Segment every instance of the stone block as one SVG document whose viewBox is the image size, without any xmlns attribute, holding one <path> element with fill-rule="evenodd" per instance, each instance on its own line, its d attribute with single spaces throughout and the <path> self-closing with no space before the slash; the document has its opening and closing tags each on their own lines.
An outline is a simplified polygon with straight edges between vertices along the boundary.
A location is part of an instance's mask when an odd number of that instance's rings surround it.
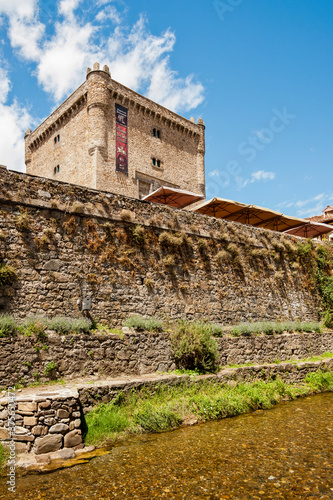
<svg viewBox="0 0 333 500">
<path fill-rule="evenodd" d="M 36 425 L 38 426 L 34 426 L 31 431 L 33 435 L 38 436 L 40 436 L 42 433 L 44 426 L 40 425 Z"/>
<path fill-rule="evenodd" d="M 25 427 L 16 426 L 15 429 L 15 435 L 24 435 L 28 433 L 28 429 L 24 428 Z"/>
<path fill-rule="evenodd" d="M 59 450 L 62 446 L 63 440 L 63 436 L 60 434 L 54 434 L 52 435 L 48 435 L 44 437 L 40 438 L 37 438 L 35 442 L 35 455 L 39 455 Z"/>
<path fill-rule="evenodd" d="M 33 426 L 37 425 L 38 421 L 36 417 L 29 417 L 25 416 L 24 419 L 24 426 Z"/>
<path fill-rule="evenodd" d="M 71 448 L 64 448 L 60 450 L 57 453 L 61 459 L 65 460 L 72 459 L 76 457 L 76 455 L 75 451 Z"/>
<path fill-rule="evenodd" d="M 51 426 L 55 424 L 56 424 L 56 422 L 55 418 L 49 417 L 50 418 L 45 418 L 44 420 L 44 424 L 49 425 L 47 426 Z"/>
<path fill-rule="evenodd" d="M 81 431 L 78 429 L 76 429 L 72 431 L 65 435 L 64 440 L 64 447 L 69 448 L 71 448 L 78 445 L 82 442 L 82 438 Z"/>
<path fill-rule="evenodd" d="M 35 436 L 30 434 L 25 434 L 27 435 L 23 435 L 15 436 L 14 440 L 16 441 L 27 442 L 33 442 L 35 440 Z"/>
<path fill-rule="evenodd" d="M 5 428 L 0 428 L 0 440 L 6 440 L 10 438 L 10 434 L 8 430 Z"/>
<path fill-rule="evenodd" d="M 22 411 L 23 412 L 33 412 L 37 411 L 37 403 L 33 402 L 21 402 L 23 403 L 18 403 L 18 412 Z"/>
<path fill-rule="evenodd" d="M 57 417 L 61 419 L 65 418 L 64 419 L 69 417 L 69 412 L 65 410 L 61 409 L 60 409 L 58 410 L 57 411 Z"/>
<path fill-rule="evenodd" d="M 39 403 L 39 410 L 47 410 L 51 407 L 51 403 L 50 401 L 47 401 Z"/>
<path fill-rule="evenodd" d="M 76 428 L 80 428 L 81 424 L 81 419 L 77 419 L 75 420 L 74 421 L 74 427 Z"/>
<path fill-rule="evenodd" d="M 63 423 L 59 423 L 57 424 L 56 424 L 51 427 L 50 426 L 49 433 L 52 434 L 56 434 L 61 433 L 59 434 L 64 434 L 69 430 L 69 426 Z"/>
</svg>

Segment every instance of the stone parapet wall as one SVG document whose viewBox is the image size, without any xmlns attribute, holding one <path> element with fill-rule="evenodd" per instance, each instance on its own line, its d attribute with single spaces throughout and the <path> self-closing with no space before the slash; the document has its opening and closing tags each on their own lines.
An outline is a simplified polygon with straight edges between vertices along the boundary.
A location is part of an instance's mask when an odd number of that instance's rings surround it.
<svg viewBox="0 0 333 500">
<path fill-rule="evenodd" d="M 220 220 L 184 210 L 177 210 L 161 205 L 148 203 L 121 196 L 0 169 L 0 263 L 12 266 L 17 273 L 17 282 L 0 288 L 0 312 L 8 312 L 21 319 L 33 314 L 82 316 L 79 305 L 85 296 L 91 296 L 93 303 L 91 315 L 97 322 L 104 321 L 119 327 L 125 318 L 133 314 L 166 316 L 170 318 L 203 319 L 225 324 L 234 324 L 240 321 L 318 319 L 319 298 L 305 266 L 297 261 L 296 239 L 279 233 Z"/>
<path fill-rule="evenodd" d="M 101 378 L 120 376 L 121 374 L 138 375 L 174 370 L 176 366 L 168 335 L 164 333 L 155 334 L 137 333 L 126 334 L 122 340 L 116 335 L 86 335 L 60 336 L 51 332 L 45 340 L 39 341 L 30 337 L 24 337 L 8 339 L 0 339 L 0 374 L 1 386 L 5 387 L 19 383 L 29 383 L 59 378 L 67 379 L 97 375 Z M 261 363 L 305 358 L 333 351 L 333 333 L 320 334 L 314 333 L 299 334 L 295 333 L 271 336 L 237 337 L 225 337 L 218 339 L 220 354 L 219 362 L 222 367 L 229 364 Z M 55 369 L 48 372 L 47 365 L 54 362 Z"/>
</svg>

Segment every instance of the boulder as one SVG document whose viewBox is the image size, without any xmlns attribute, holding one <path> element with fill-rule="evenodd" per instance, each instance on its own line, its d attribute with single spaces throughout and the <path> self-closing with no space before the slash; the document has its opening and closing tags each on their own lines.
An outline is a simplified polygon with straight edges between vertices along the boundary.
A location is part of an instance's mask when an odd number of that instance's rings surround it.
<svg viewBox="0 0 333 500">
<path fill-rule="evenodd" d="M 46 402 L 41 402 L 39 405 L 39 409 L 42 410 L 48 410 L 51 406 L 51 402 L 49 401 L 44 401 Z"/>
<path fill-rule="evenodd" d="M 62 447 L 63 437 L 61 434 L 52 434 L 41 438 L 37 438 L 35 442 L 35 454 L 38 455 L 56 451 L 60 449 Z"/>
<path fill-rule="evenodd" d="M 72 431 L 65 435 L 64 440 L 64 447 L 69 448 L 71 448 L 78 445 L 82 442 L 82 438 L 81 431 L 78 429 L 76 429 Z"/>
<path fill-rule="evenodd" d="M 69 430 L 69 426 L 63 423 L 59 423 L 54 425 L 49 429 L 49 433 L 52 434 L 64 434 Z"/>
</svg>

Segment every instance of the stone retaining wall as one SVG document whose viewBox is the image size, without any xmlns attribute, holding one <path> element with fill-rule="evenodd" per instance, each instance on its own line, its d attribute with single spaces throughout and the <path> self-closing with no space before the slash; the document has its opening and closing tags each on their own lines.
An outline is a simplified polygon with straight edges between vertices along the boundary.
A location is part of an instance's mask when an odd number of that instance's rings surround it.
<svg viewBox="0 0 333 500">
<path fill-rule="evenodd" d="M 16 426 L 14 439 L 16 443 L 16 452 L 19 453 L 33 452 L 37 455 L 58 451 L 63 448 L 70 448 L 83 447 L 82 440 L 82 435 L 81 406 L 79 401 L 77 392 L 65 390 L 61 397 L 51 391 L 31 396 L 17 396 L 16 401 L 15 420 Z M 0 440 L 7 442 L 11 440 L 11 436 L 8 430 L 8 398 L 2 398 L 0 401 Z"/>
<path fill-rule="evenodd" d="M 137 333 L 131 332 L 120 339 L 118 335 L 83 335 L 61 336 L 51 332 L 45 340 L 38 341 L 32 337 L 8 338 L 0 339 L 0 376 L 1 386 L 5 387 L 19 383 L 30 383 L 38 380 L 43 381 L 60 378 L 87 377 L 97 375 L 101 378 L 117 376 L 121 374 L 137 375 L 174 370 L 176 366 L 168 335 L 164 333 Z M 333 333 L 298 333 L 269 336 L 265 335 L 258 335 L 251 337 L 225 337 L 218 339 L 220 352 L 219 365 L 272 362 L 279 360 L 300 359 L 333 351 Z M 53 361 L 55 369 L 47 372 L 47 368 Z"/>
<path fill-rule="evenodd" d="M 130 381 L 119 381 L 102 384 L 97 384 L 93 387 L 83 387 L 78 389 L 80 399 L 85 414 L 101 403 L 106 403 L 115 399 L 121 392 L 126 393 L 133 390 L 139 390 L 144 387 L 152 390 L 158 385 L 178 385 L 184 382 L 191 384 L 194 383 L 200 383 L 202 380 L 213 381 L 223 384 L 233 382 L 253 382 L 256 380 L 274 380 L 278 378 L 288 383 L 298 383 L 303 382 L 307 374 L 320 370 L 325 371 L 333 371 L 333 358 L 328 358 L 321 361 L 312 362 L 271 364 L 267 365 L 246 366 L 234 368 L 225 369 L 218 373 L 199 376 L 192 380 L 188 375 L 178 376 L 173 375 L 163 376 L 159 379 L 149 381 L 137 379 Z"/>
<path fill-rule="evenodd" d="M 298 239 L 271 231 L 222 220 L 200 214 L 50 180 L 7 171 L 0 166 L 0 266 L 4 264 L 14 269 L 18 280 L 0 287 L 0 312 L 7 312 L 22 320 L 29 315 L 45 315 L 51 317 L 58 315 L 81 317 L 80 305 L 87 296 L 93 300 L 91 314 L 95 321 L 120 326 L 129 315 L 138 314 L 148 316 L 165 315 L 173 319 L 205 319 L 227 325 L 243 321 L 317 319 L 321 301 L 308 273 L 308 265 L 297 252 Z"/>
<path fill-rule="evenodd" d="M 52 458 L 73 458 L 75 455 L 71 449 L 77 450 L 84 447 L 82 436 L 86 429 L 85 419 L 83 415 L 102 402 L 105 403 L 113 400 L 120 394 L 146 387 L 148 391 L 159 385 L 197 384 L 205 380 L 223 384 L 232 384 L 245 381 L 250 382 L 257 380 L 269 380 L 279 378 L 289 383 L 298 383 L 303 382 L 307 374 L 320 370 L 327 371 L 333 371 L 333 358 L 315 362 L 305 362 L 296 364 L 286 363 L 267 365 L 250 366 L 226 369 L 217 374 L 205 375 L 192 379 L 188 376 L 164 375 L 150 379 L 140 378 L 129 380 L 112 380 L 104 382 L 95 382 L 94 386 L 85 385 L 76 389 L 56 389 L 33 394 L 18 395 L 16 399 L 16 429 L 15 440 L 17 453 L 33 452 L 37 456 L 42 455 L 41 460 L 47 453 Z M 8 397 L 3 397 L 0 401 L 0 441 L 9 444 L 11 437 L 8 430 Z"/>
</svg>

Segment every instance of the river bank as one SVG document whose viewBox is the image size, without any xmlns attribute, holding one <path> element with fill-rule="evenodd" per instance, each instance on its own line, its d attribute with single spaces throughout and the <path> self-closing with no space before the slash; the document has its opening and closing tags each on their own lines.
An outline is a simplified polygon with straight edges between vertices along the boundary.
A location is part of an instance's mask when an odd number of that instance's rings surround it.
<svg viewBox="0 0 333 500">
<path fill-rule="evenodd" d="M 229 368 L 215 374 L 190 376 L 186 374 L 156 374 L 133 379 L 129 377 L 103 381 L 69 382 L 65 386 L 39 387 L 26 388 L 19 393 L 18 399 L 24 401 L 34 401 L 36 405 L 35 419 L 41 418 L 40 405 L 45 406 L 48 402 L 50 408 L 59 407 L 59 401 L 64 409 L 69 398 L 82 406 L 81 421 L 77 434 L 81 432 L 85 445 L 81 442 L 69 449 L 65 446 L 42 453 L 26 453 L 19 456 L 18 466 L 31 467 L 39 471 L 57 457 L 55 468 L 61 467 L 61 458 L 70 458 L 73 462 L 77 459 L 81 460 L 83 449 L 90 453 L 86 456 L 93 456 L 94 452 L 88 445 L 94 445 L 99 448 L 106 445 L 111 446 L 132 434 L 163 431 L 211 420 L 219 419 L 262 409 L 268 409 L 280 402 L 320 392 L 333 391 L 333 359 L 328 353 L 312 361 L 308 361 L 261 365 L 245 366 Z M 26 443 L 37 437 L 33 435 L 33 429 L 27 428 L 25 435 L 16 437 Z M 49 434 L 39 440 L 53 437 Z M 37 421 L 39 427 L 42 422 Z"/>
</svg>

